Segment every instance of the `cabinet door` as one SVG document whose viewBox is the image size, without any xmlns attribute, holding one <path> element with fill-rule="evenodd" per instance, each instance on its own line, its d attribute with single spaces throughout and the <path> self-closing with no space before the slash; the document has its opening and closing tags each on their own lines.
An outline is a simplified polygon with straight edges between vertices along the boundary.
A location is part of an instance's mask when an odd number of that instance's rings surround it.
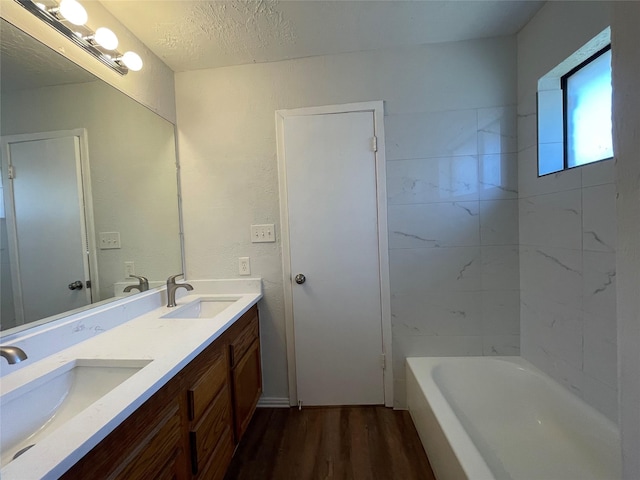
<svg viewBox="0 0 640 480">
<path fill-rule="evenodd" d="M 109 478 L 127 480 L 146 480 L 150 478 L 183 478 L 184 469 L 177 468 L 176 460 L 181 457 L 180 440 L 180 423 L 179 406 L 176 402 L 168 413 L 151 431 L 141 442 L 140 448 L 134 449 L 130 456 L 123 461 L 119 469 L 110 476 Z"/>
<path fill-rule="evenodd" d="M 182 401 L 179 393 L 179 382 L 171 381 L 169 385 L 152 397 L 75 465 L 62 476 L 62 480 L 76 480 L 97 479 L 120 480 L 175 479 L 181 480 L 189 478 L 183 423 L 182 411 L 186 411 L 186 401 Z"/>
<path fill-rule="evenodd" d="M 239 442 L 247 427 L 255 410 L 257 403 L 262 392 L 262 381 L 260 357 L 260 348 L 259 341 L 257 338 L 251 345 L 242 358 L 232 370 L 233 392 L 233 399 L 236 442 Z"/>
</svg>

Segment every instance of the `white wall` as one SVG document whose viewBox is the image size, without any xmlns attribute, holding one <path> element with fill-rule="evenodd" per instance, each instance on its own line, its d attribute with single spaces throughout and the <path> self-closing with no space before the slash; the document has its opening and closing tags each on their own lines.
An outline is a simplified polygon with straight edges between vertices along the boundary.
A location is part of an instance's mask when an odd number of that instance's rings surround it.
<svg viewBox="0 0 640 480">
<path fill-rule="evenodd" d="M 640 58 L 638 54 L 640 14 L 640 2 L 616 2 L 613 8 L 613 25 L 612 52 L 614 100 L 614 146 L 617 158 L 617 181 L 618 193 L 617 208 L 618 230 L 617 276 L 618 346 L 619 359 L 620 405 L 619 420 L 622 436 L 623 458 L 623 479 L 640 479 L 640 177 L 640 119 L 638 115 L 640 108 Z"/>
<path fill-rule="evenodd" d="M 146 276 L 151 280 L 164 280 L 169 274 L 181 272 L 181 260 L 177 199 L 174 125 L 149 110 L 112 87 L 99 81 L 93 82 L 10 92 L 3 96 L 0 122 L 2 135 L 42 132 L 83 128 L 87 129 L 91 181 L 96 233 L 118 231 L 121 236 L 121 249 L 98 250 L 98 268 L 101 299 L 113 297 L 113 283 L 125 280 L 124 262 L 134 260 L 137 274 Z"/>
<path fill-rule="evenodd" d="M 514 37 L 317 57 L 289 61 L 176 73 L 176 93 L 187 266 L 189 278 L 220 278 L 237 276 L 238 256 L 251 256 L 252 274 L 264 278 L 265 298 L 261 306 L 265 398 L 288 398 L 280 241 L 275 244 L 250 244 L 249 225 L 253 223 L 274 223 L 280 227 L 274 111 L 280 109 L 375 100 L 385 100 L 392 306 L 397 405 L 404 403 L 404 368 L 400 368 L 405 355 L 460 355 L 509 354 L 518 353 L 518 290 L 515 115 L 516 54 Z"/>
<path fill-rule="evenodd" d="M 87 25 L 95 31 L 99 26 L 106 26 L 116 33 L 120 42 L 119 51 L 134 50 L 140 55 L 144 63 L 144 68 L 138 72 L 131 72 L 124 76 L 119 75 L 29 12 L 13 0 L 0 0 L 0 16 L 14 25 L 95 75 L 138 101 L 171 122 L 175 124 L 175 101 L 174 76 L 172 71 L 97 1 L 82 2 L 87 11 L 89 18 Z"/>
<path fill-rule="evenodd" d="M 609 5 L 605 2 L 548 2 L 518 35 L 518 105 L 519 215 L 521 310 L 521 352 L 523 356 L 615 421 L 617 417 L 616 281 L 615 163 L 609 161 L 537 178 L 536 111 L 536 91 L 538 79 L 586 43 L 609 25 Z"/>
</svg>

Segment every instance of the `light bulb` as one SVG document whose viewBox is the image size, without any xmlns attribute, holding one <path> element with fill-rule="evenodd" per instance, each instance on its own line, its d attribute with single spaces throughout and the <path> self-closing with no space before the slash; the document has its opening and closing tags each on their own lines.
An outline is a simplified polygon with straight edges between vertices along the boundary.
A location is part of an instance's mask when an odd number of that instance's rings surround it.
<svg viewBox="0 0 640 480">
<path fill-rule="evenodd" d="M 127 68 L 133 71 L 138 71 L 142 69 L 143 64 L 142 60 L 139 55 L 132 51 L 128 51 L 123 54 L 124 55 L 120 58 Z"/>
<path fill-rule="evenodd" d="M 75 25 L 83 25 L 87 22 L 88 16 L 86 11 L 82 5 L 75 0 L 62 0 L 59 6 L 59 10 L 61 15 L 67 20 L 71 23 Z"/>
<path fill-rule="evenodd" d="M 118 40 L 116 35 L 109 29 L 104 27 L 101 27 L 96 30 L 94 37 L 95 42 L 104 48 L 108 50 L 115 50 L 118 45 Z"/>
</svg>

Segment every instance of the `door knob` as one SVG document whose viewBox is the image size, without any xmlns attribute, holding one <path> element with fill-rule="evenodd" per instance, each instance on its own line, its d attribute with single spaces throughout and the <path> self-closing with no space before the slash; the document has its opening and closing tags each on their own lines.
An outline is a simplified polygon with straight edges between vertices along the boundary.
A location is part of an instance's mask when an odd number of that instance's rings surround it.
<svg viewBox="0 0 640 480">
<path fill-rule="evenodd" d="M 297 284 L 301 284 L 305 283 L 306 279 L 305 275 L 301 274 L 297 274 L 294 279 Z"/>
<path fill-rule="evenodd" d="M 83 288 L 83 284 L 82 281 L 76 281 L 74 282 L 69 284 L 68 287 L 71 290 L 80 290 Z"/>
</svg>

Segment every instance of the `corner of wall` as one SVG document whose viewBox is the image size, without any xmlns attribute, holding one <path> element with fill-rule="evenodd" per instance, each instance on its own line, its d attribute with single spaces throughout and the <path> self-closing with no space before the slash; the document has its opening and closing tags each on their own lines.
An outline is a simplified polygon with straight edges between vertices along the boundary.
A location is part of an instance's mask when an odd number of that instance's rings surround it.
<svg viewBox="0 0 640 480">
<path fill-rule="evenodd" d="M 640 2 L 615 2 L 613 9 L 612 63 L 614 95 L 614 147 L 617 158 L 617 209 L 619 245 L 617 259 L 618 358 L 619 399 L 619 424 L 621 429 L 623 470 L 622 479 L 640 479 L 640 399 L 640 296 L 638 286 L 640 282 L 640 193 L 640 139 L 637 133 L 640 129 L 638 114 L 640 107 L 640 94 L 637 87 L 640 76 L 640 59 L 637 53 L 637 47 L 640 37 L 637 26 L 640 22 Z"/>
</svg>

